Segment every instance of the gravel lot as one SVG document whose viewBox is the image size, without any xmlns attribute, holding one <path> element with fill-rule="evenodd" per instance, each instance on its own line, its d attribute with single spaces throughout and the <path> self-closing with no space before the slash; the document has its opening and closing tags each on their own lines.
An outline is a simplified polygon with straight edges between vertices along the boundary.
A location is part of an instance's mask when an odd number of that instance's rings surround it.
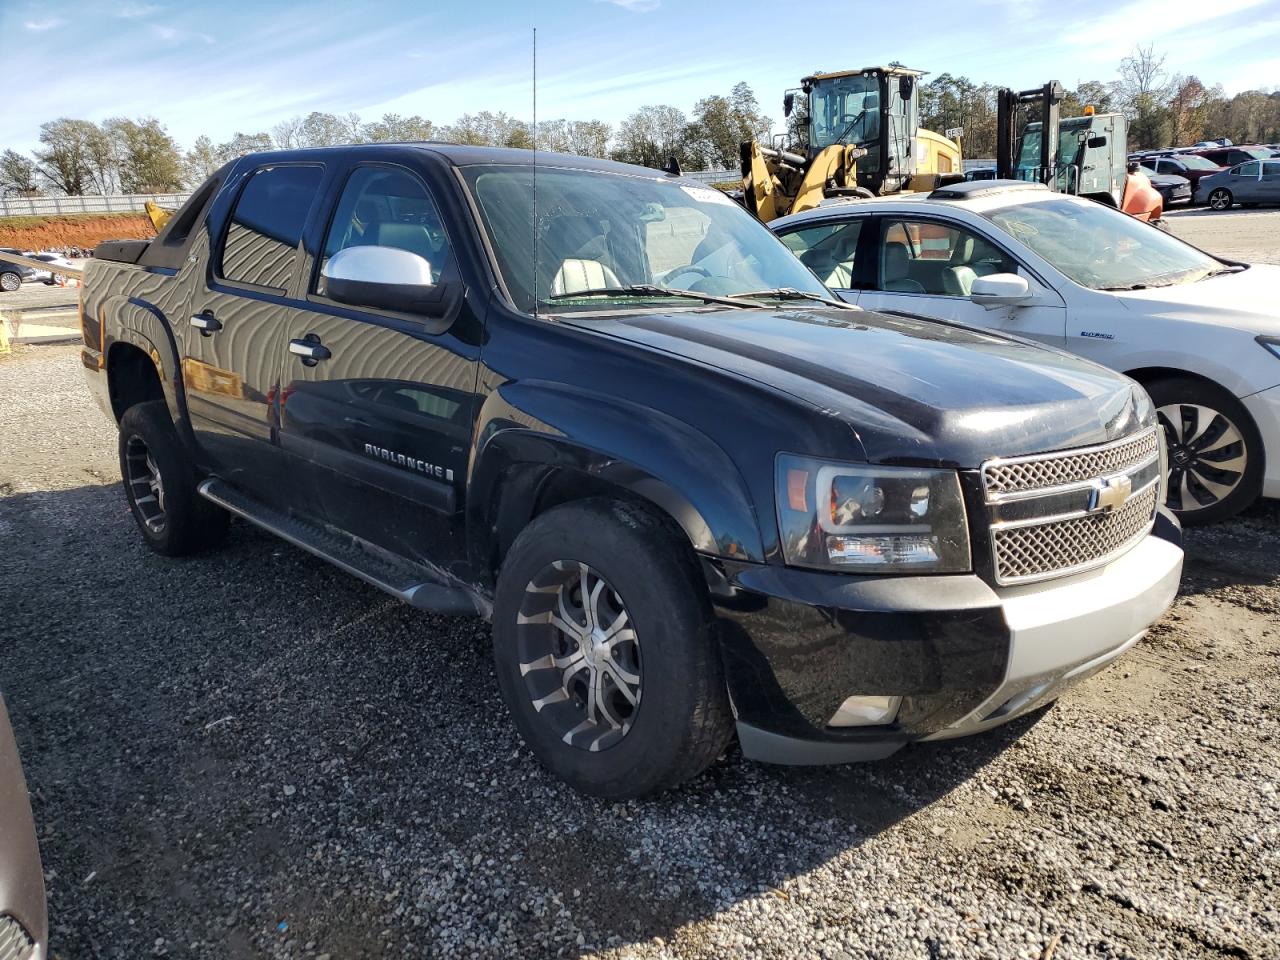
<svg viewBox="0 0 1280 960">
<path fill-rule="evenodd" d="M 1130 656 L 1037 716 L 971 740 L 913 747 L 877 764 L 815 769 L 772 768 L 728 756 L 697 782 L 654 801 L 609 805 L 579 796 L 544 774 L 515 734 L 497 695 L 482 623 L 420 615 L 302 552 L 238 523 L 221 553 L 169 562 L 143 549 L 116 479 L 114 433 L 83 390 L 75 347 L 41 347 L 0 358 L 0 540 L 9 573 L 0 582 L 0 679 L 25 758 L 46 867 L 57 958 L 514 956 L 717 957 L 1280 957 L 1280 503 L 1261 504 L 1236 521 L 1189 534 L 1187 573 L 1177 605 Z M 1174 216 L 1175 231 L 1226 254 L 1277 259 L 1280 211 L 1206 216 L 1194 211 Z"/>
</svg>

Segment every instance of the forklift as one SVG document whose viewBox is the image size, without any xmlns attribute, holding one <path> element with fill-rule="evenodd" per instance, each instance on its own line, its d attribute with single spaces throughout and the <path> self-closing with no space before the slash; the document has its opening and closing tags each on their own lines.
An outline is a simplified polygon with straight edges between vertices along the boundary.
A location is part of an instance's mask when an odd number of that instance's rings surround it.
<svg viewBox="0 0 1280 960">
<path fill-rule="evenodd" d="M 792 142 L 766 147 L 751 139 L 740 146 L 744 206 L 763 222 L 817 206 L 824 199 L 836 197 L 871 197 L 907 191 L 926 190 L 962 179 L 960 149 L 953 141 L 919 127 L 919 79 L 925 73 L 896 64 L 812 75 L 803 78 L 799 89 L 785 93 L 784 110 L 796 134 Z"/>
<path fill-rule="evenodd" d="M 1054 81 L 1026 91 L 1000 90 L 997 94 L 996 178 L 1041 182 L 1056 192 L 1080 196 L 1117 208 L 1141 220 L 1162 226 L 1163 199 L 1135 164 L 1127 162 L 1127 119 L 1120 113 L 1097 114 L 1090 105 L 1084 108 L 1084 116 L 1061 119 L 1059 109 L 1066 92 L 1060 82 Z"/>
</svg>

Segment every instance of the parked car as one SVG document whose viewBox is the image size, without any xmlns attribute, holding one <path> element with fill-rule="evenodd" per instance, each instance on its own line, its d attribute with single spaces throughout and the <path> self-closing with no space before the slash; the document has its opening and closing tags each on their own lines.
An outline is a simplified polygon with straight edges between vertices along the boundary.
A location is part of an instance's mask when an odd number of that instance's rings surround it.
<svg viewBox="0 0 1280 960">
<path fill-rule="evenodd" d="M 1168 503 L 1185 523 L 1204 523 L 1232 516 L 1261 495 L 1280 498 L 1280 317 L 1274 307 L 1280 268 L 1219 259 L 1105 206 L 1054 194 L 1035 184 L 997 181 L 946 187 L 927 194 L 831 204 L 770 223 L 788 246 L 846 299 L 872 310 L 906 311 L 1033 338 L 1103 363 L 1140 381 L 1156 403 L 1170 445 Z"/>
<path fill-rule="evenodd" d="M 1196 203 L 1206 203 L 1215 210 L 1227 210 L 1237 203 L 1247 206 L 1280 203 L 1280 160 L 1250 160 L 1201 179 L 1195 190 Z"/>
<path fill-rule="evenodd" d="M 981 167 L 971 169 L 965 172 L 964 177 L 966 181 L 974 181 L 991 180 L 996 179 L 996 169 L 993 167 Z"/>
<path fill-rule="evenodd" d="M 1141 163 L 1145 168 L 1158 174 L 1174 175 L 1186 178 L 1190 183 L 1193 194 L 1196 186 L 1203 177 L 1219 172 L 1223 168 L 1207 158 L 1194 154 L 1170 154 L 1140 159 Z"/>
<path fill-rule="evenodd" d="M 1192 196 L 1192 188 L 1188 178 L 1172 174 L 1159 173 L 1144 164 L 1140 166 L 1141 172 L 1147 177 L 1151 184 L 1160 194 L 1166 208 L 1175 203 L 1191 202 Z"/>
<path fill-rule="evenodd" d="M 4 699 L 0 695 L 0 956 L 8 960 L 42 960 L 47 957 L 47 918 L 44 879 L 27 789 Z"/>
<path fill-rule="evenodd" d="M 1270 153 L 1266 148 L 1255 146 L 1227 146 L 1196 150 L 1192 155 L 1197 155 L 1203 157 L 1220 166 L 1225 167 L 1233 166 L 1247 161 L 1265 159 L 1269 157 Z"/>
<path fill-rule="evenodd" d="M 76 269 L 75 265 L 70 260 L 58 254 L 42 252 L 31 255 L 30 259 L 41 261 L 50 265 L 50 270 L 35 270 L 32 280 L 41 281 L 48 285 L 55 285 L 65 279 L 65 275 L 58 272 L 56 268 L 61 267 Z"/>
<path fill-rule="evenodd" d="M 12 248 L 0 248 L 0 292 L 14 292 L 20 289 L 22 283 L 32 280 L 36 275 L 36 271 L 31 267 L 6 260 L 3 255 L 8 254 L 19 256 L 25 256 L 22 251 Z"/>
<path fill-rule="evenodd" d="M 1160 433 L 1149 397 L 1131 381 L 1086 360 L 982 331 L 848 308 L 742 208 L 712 188 L 646 168 L 515 150 L 428 144 L 386 144 L 247 155 L 226 166 L 151 240 L 100 245 L 86 271 L 83 361 L 92 394 L 117 424 L 124 489 L 142 537 L 159 554 L 178 555 L 214 546 L 235 513 L 421 609 L 491 618 L 497 679 L 511 716 L 535 756 L 571 785 L 605 797 L 639 796 L 697 775 L 737 736 L 746 757 L 791 764 L 885 757 L 910 740 L 966 735 L 1030 710 L 1123 653 L 1174 598 L 1182 565 L 1177 521 L 1160 506 Z"/>
</svg>

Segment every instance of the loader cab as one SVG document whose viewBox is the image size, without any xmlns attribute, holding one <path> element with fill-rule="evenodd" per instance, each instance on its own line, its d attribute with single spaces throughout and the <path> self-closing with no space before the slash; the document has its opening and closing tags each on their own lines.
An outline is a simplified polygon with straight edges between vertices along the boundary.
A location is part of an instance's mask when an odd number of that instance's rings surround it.
<svg viewBox="0 0 1280 960">
<path fill-rule="evenodd" d="M 807 115 L 796 128 L 803 138 L 809 160 L 834 143 L 862 147 L 869 152 L 857 162 L 857 185 L 875 194 L 891 193 L 901 189 L 915 171 L 914 143 L 918 127 L 918 82 L 921 72 L 895 66 L 812 75 L 801 80 Z M 784 103 L 790 116 L 796 98 L 790 94 Z"/>
</svg>

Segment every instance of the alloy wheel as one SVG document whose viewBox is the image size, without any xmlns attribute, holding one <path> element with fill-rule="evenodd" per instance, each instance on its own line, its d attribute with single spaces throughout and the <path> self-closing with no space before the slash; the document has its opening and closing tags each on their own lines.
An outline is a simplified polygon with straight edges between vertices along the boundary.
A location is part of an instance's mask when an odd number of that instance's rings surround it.
<svg viewBox="0 0 1280 960">
<path fill-rule="evenodd" d="M 126 449 L 125 470 L 130 497 L 148 529 L 157 535 L 162 532 L 166 523 L 164 486 L 160 471 L 151 453 L 140 436 L 132 436 L 128 441 Z"/>
<path fill-rule="evenodd" d="M 580 561 L 558 560 L 546 566 L 527 584 L 517 619 L 517 640 L 521 674 L 534 709 L 565 744 L 595 753 L 618 744 L 629 732 L 640 707 L 642 680 L 639 639 L 619 594 L 597 570 Z"/>
<path fill-rule="evenodd" d="M 1159 419 L 1165 430 L 1168 443 L 1168 466 L 1169 470 L 1167 503 L 1171 509 L 1185 514 L 1215 505 L 1234 492 L 1244 478 L 1248 460 L 1244 438 L 1237 426 L 1222 413 L 1207 406 L 1185 403 L 1158 407 Z"/>
<path fill-rule="evenodd" d="M 12 292 L 18 290 L 21 284 L 20 277 L 12 273 L 4 273 L 0 275 L 0 288 L 7 292 Z"/>
<path fill-rule="evenodd" d="M 1227 191 L 1219 189 L 1214 191 L 1209 198 L 1209 203 L 1211 208 L 1217 210 L 1224 210 L 1230 208 L 1232 201 L 1231 196 Z"/>
</svg>

